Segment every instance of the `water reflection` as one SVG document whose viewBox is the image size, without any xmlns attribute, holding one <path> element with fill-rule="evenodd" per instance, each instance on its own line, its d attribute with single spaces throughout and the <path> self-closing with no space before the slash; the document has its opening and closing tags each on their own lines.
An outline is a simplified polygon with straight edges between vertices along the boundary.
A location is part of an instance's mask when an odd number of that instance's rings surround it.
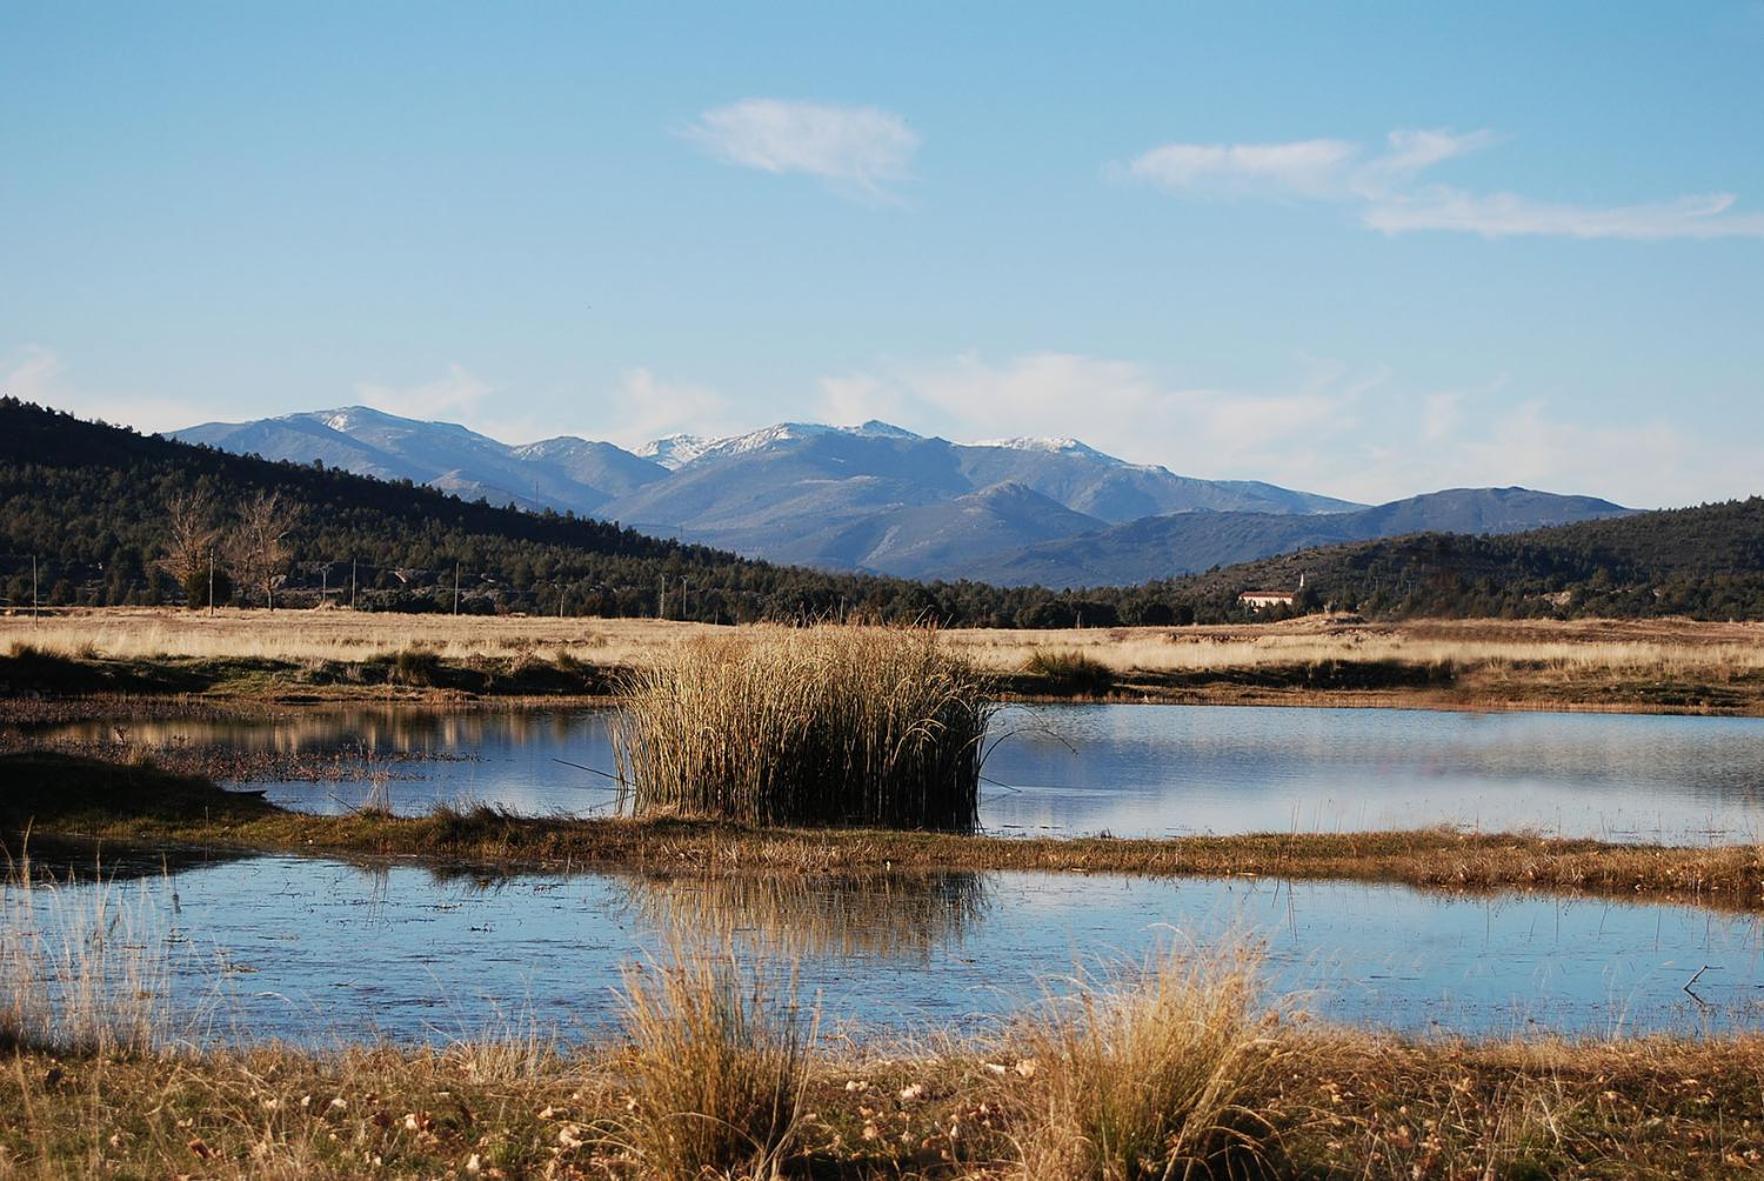
<svg viewBox="0 0 1764 1181">
<path fill-rule="evenodd" d="M 927 963 L 934 952 L 957 946 L 980 925 L 988 909 L 987 875 L 962 871 L 920 873 L 848 874 L 805 874 L 643 875 L 621 879 L 638 922 L 655 931 L 678 933 L 694 941 L 717 946 L 733 941 L 785 959 L 857 955 L 916 959 Z"/>
<path fill-rule="evenodd" d="M 1675 843 L 1755 839 L 1764 834 L 1764 719 L 1577 714 L 1477 714 L 1428 711 L 1130 705 L 1061 705 L 1004 710 L 983 790 L 981 824 L 995 833 L 1158 835 L 1260 831 L 1337 831 L 1441 824 Z M 592 814 L 611 810 L 614 798 L 602 773 L 613 770 L 608 710 L 426 709 L 379 706 L 317 709 L 254 720 L 148 721 L 125 724 L 129 742 L 163 749 L 187 746 L 269 751 L 321 761 L 344 749 L 365 752 L 369 765 L 313 783 L 267 766 L 249 774 L 278 803 L 325 813 L 362 806 L 375 776 L 390 773 L 393 806 L 406 814 L 427 811 L 439 802 L 482 801 L 529 813 Z M 51 741 L 108 741 L 114 727 L 101 720 L 40 730 Z"/>
<path fill-rule="evenodd" d="M 746 952 L 794 965 L 803 997 L 817 997 L 827 1022 L 878 1032 L 983 1028 L 1060 978 L 1140 958 L 1161 941 L 1207 953 L 1248 940 L 1264 948 L 1263 970 L 1270 996 L 1301 995 L 1305 1009 L 1330 1020 L 1408 1031 L 1595 1034 L 1744 1029 L 1764 1027 L 1764 952 L 1756 919 L 1678 907 L 1525 897 L 1461 898 L 1355 883 L 1144 879 L 1012 872 L 870 879 L 803 874 L 800 887 L 632 875 L 445 877 L 411 865 L 271 857 L 211 865 L 196 873 L 144 878 L 137 886 L 161 908 L 175 946 L 172 1003 L 233 1038 L 286 1037 L 309 1044 L 376 1037 L 429 1040 L 475 1035 L 516 1015 L 569 1039 L 596 1035 L 617 1019 L 622 966 L 665 951 L 677 939 L 718 940 L 732 933 Z"/>
</svg>

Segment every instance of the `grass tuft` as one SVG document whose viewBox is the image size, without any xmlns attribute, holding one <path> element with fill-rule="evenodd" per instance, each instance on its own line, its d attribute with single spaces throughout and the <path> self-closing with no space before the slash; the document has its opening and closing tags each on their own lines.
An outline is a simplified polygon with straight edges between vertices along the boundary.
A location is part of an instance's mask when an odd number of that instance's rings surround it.
<svg viewBox="0 0 1764 1181">
<path fill-rule="evenodd" d="M 1016 1035 L 1020 1072 L 1030 1077 L 1019 1139 L 1024 1177 L 1049 1181 L 1137 1181 L 1144 1178 L 1240 1176 L 1267 1160 L 1270 1131 L 1248 1105 L 1271 1071 L 1270 1021 L 1256 1007 L 1257 958 L 1247 953 L 1192 956 L 1172 946 L 1155 955 L 1137 976 L 1100 983 L 1080 981 L 1073 995 L 1051 998 L 1023 1020 Z"/>
<path fill-rule="evenodd" d="M 630 1043 L 627 1071 L 631 1102 L 616 1138 L 648 1175 L 658 1178 L 739 1177 L 758 1179 L 775 1177 L 797 1144 L 815 1034 L 814 1022 L 796 1009 L 793 983 L 783 990 L 763 967 L 742 967 L 734 953 L 696 954 L 679 944 L 667 962 L 627 967 L 625 1027 Z"/>
<path fill-rule="evenodd" d="M 636 815 L 669 814 L 717 818 L 759 825 L 854 825 L 970 831 L 976 825 L 984 738 L 991 712 L 984 679 L 965 658 L 944 648 L 933 630 L 821 626 L 804 629 L 770 629 L 756 634 L 683 646 L 669 661 L 631 673 L 623 690 L 623 711 L 613 733 L 621 777 Z"/>
<path fill-rule="evenodd" d="M 28 857 L 8 866 L 0 884 L 0 1049 L 43 1051 L 80 1055 L 133 1055 L 151 1053 L 163 1041 L 168 1021 L 169 960 L 164 925 L 148 897 L 130 898 L 116 885 L 102 880 L 90 889 L 64 890 L 52 881 L 38 878 Z"/>
</svg>

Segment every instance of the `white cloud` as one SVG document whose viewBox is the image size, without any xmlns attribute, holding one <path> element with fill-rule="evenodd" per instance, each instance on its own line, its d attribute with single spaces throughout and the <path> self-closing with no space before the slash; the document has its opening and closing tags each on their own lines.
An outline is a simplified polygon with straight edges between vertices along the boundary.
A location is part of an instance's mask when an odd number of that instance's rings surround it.
<svg viewBox="0 0 1764 1181">
<path fill-rule="evenodd" d="M 356 396 L 363 404 L 392 414 L 428 420 L 473 419 L 478 410 L 495 391 L 492 385 L 471 373 L 458 363 L 448 365 L 446 374 L 435 380 L 408 386 L 394 386 L 360 381 L 355 385 Z"/>
<path fill-rule="evenodd" d="M 683 134 L 707 153 L 727 163 L 773 173 L 796 173 L 815 176 L 844 192 L 876 198 L 890 197 L 889 185 L 907 178 L 911 159 L 922 140 L 897 114 L 868 106 L 844 106 L 753 97 L 704 112 Z"/>
<path fill-rule="evenodd" d="M 942 365 L 847 375 L 822 380 L 822 415 L 845 423 L 871 417 L 904 419 L 906 425 L 931 423 L 958 439 L 1012 435 L 1079 436 L 1092 445 L 1131 461 L 1167 464 L 1177 471 L 1217 475 L 1249 472 L 1301 439 L 1312 443 L 1350 428 L 1352 406 L 1367 386 L 1355 376 L 1337 371 L 1317 373 L 1288 390 L 1245 392 L 1171 385 L 1135 362 L 1058 352 L 1039 352 L 994 365 L 971 354 Z"/>
<path fill-rule="evenodd" d="M 1523 485 L 1558 492 L 1597 495 L 1637 507 L 1680 505 L 1763 492 L 1750 451 L 1721 438 L 1692 434 L 1666 421 L 1562 419 L 1540 398 L 1523 394 L 1505 374 L 1476 386 L 1418 394 L 1383 367 L 1354 367 L 1320 359 L 1304 364 L 1288 382 L 1272 388 L 1244 390 L 1172 382 L 1134 361 L 1042 351 L 992 363 L 972 354 L 939 364 L 844 374 L 820 382 L 822 416 L 841 423 L 881 417 L 960 440 L 1013 435 L 1073 436 L 1130 461 L 1161 464 L 1180 474 L 1211 478 L 1254 478 L 1374 504 L 1446 487 Z"/>
<path fill-rule="evenodd" d="M 627 371 L 607 403 L 616 415 L 616 426 L 603 427 L 600 433 L 587 430 L 588 437 L 604 437 L 629 448 L 674 433 L 718 435 L 734 431 L 729 402 L 721 393 L 709 387 L 689 382 L 664 381 L 646 367 Z"/>
<path fill-rule="evenodd" d="M 1367 208 L 1362 218 L 1368 226 L 1391 234 L 1428 229 L 1475 233 L 1490 238 L 1531 235 L 1647 240 L 1740 237 L 1764 238 L 1764 214 L 1728 214 L 1737 199 L 1731 194 L 1692 195 L 1669 202 L 1603 208 L 1533 201 L 1508 193 L 1479 195 L 1440 185 L 1413 195 L 1394 195 Z"/>
<path fill-rule="evenodd" d="M 1167 144 L 1141 154 L 1127 165 L 1128 175 L 1173 191 L 1218 191 L 1237 193 L 1263 190 L 1282 191 L 1309 197 L 1328 196 L 1341 188 L 1348 166 L 1359 152 L 1355 145 L 1340 140 L 1319 139 L 1287 143 L 1265 144 Z"/>
<path fill-rule="evenodd" d="M 1455 392 L 1437 392 L 1427 396 L 1423 403 L 1421 438 L 1426 442 L 1435 443 L 1447 438 L 1461 421 L 1463 394 Z"/>
<path fill-rule="evenodd" d="M 38 345 L 28 345 L 0 359 L 0 393 L 77 415 L 148 432 L 163 432 L 187 427 L 217 414 L 216 408 L 187 400 L 128 391 L 96 391 L 84 389 L 69 381 L 66 368 L 56 352 Z"/>
<path fill-rule="evenodd" d="M 1440 129 L 1392 131 L 1377 154 L 1345 140 L 1323 139 L 1257 144 L 1166 144 L 1143 153 L 1127 164 L 1124 174 L 1176 194 L 1281 197 L 1358 203 L 1364 225 L 1391 234 L 1431 230 L 1473 233 L 1489 238 L 1541 235 L 1589 239 L 1661 240 L 1736 237 L 1764 238 L 1764 214 L 1732 212 L 1737 198 L 1729 193 L 1684 196 L 1671 201 L 1614 206 L 1543 202 L 1504 192 L 1480 194 L 1448 185 L 1418 186 L 1420 176 L 1436 166 L 1494 144 L 1498 137 L 1486 130 L 1462 134 Z"/>
</svg>

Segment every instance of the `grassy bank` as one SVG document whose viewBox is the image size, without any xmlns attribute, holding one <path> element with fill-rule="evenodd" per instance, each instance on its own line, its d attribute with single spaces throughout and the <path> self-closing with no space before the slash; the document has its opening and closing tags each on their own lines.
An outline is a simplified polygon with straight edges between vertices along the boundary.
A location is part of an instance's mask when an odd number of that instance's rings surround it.
<svg viewBox="0 0 1764 1181">
<path fill-rule="evenodd" d="M 1010 838 L 930 832 L 835 828 L 759 828 L 707 820 L 522 817 L 493 809 L 445 810 L 405 819 L 371 812 L 329 817 L 298 813 L 146 765 L 122 766 L 52 754 L 0 755 L 0 832 L 92 841 L 143 849 L 198 845 L 215 849 L 408 857 L 496 870 L 625 869 L 690 873 L 863 872 L 894 870 L 1012 870 L 1220 877 L 1238 875 L 1387 882 L 1452 890 L 1545 890 L 1571 895 L 1672 900 L 1746 911 L 1764 909 L 1764 846 L 1668 847 L 1543 838 L 1516 834 L 1464 834 L 1440 829 L 1339 834 L 1306 833 L 1160 839 Z"/>
<path fill-rule="evenodd" d="M 0 1176 L 670 1178 L 693 1174 L 657 1172 L 632 1150 L 631 1121 L 647 1098 L 630 1046 L 614 1044 L 562 1054 L 540 1043 L 484 1041 L 431 1050 L 362 1048 L 319 1054 L 276 1048 L 163 1055 L 62 1056 L 35 1052 L 0 1058 Z M 1232 1117 L 1243 1143 L 1234 1162 L 1174 1169 L 1170 1176 L 1440 1181 L 1549 1178 L 1727 1178 L 1755 1175 L 1764 1165 L 1764 1048 L 1757 1038 L 1559 1043 L 1414 1042 L 1347 1032 L 1285 1028 L 1265 1032 L 1232 1091 Z M 1006 1045 L 850 1053 L 823 1045 L 802 1061 L 791 1136 L 781 1162 L 783 1176 L 829 1178 L 1127 1178 L 1163 1176 L 1158 1166 L 1132 1172 L 1031 1171 L 1024 1147 L 1061 1130 L 1047 1111 L 1064 1063 Z"/>
<path fill-rule="evenodd" d="M 1389 624 L 1320 616 L 1267 625 L 1050 631 L 958 630 L 944 633 L 945 641 L 992 677 L 1004 695 L 1033 699 L 1099 698 L 1194 703 L 1569 709 L 1764 715 L 1764 625 L 1679 621 L 1417 621 Z M 203 613 L 113 608 L 46 617 L 0 616 L 0 683 L 13 691 L 0 716 L 18 716 L 20 694 L 169 696 L 256 701 L 363 699 L 447 700 L 602 696 L 621 672 L 651 666 L 680 645 L 708 635 L 762 634 L 776 627 L 724 629 L 666 621 L 374 615 L 335 610 Z M 6 655 L 16 644 L 65 663 L 33 668 Z"/>
</svg>

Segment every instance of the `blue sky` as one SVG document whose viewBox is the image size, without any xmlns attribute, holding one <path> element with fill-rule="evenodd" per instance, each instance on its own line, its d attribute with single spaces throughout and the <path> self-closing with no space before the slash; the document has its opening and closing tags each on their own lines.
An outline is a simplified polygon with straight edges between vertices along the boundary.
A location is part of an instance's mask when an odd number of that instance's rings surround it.
<svg viewBox="0 0 1764 1181">
<path fill-rule="evenodd" d="M 1652 507 L 1764 491 L 1764 3 L 1035 5 L 93 4 L 7 0 L 0 16 L 0 384 L 19 395 L 151 430 L 359 402 L 462 422 L 515 442 L 565 431 L 630 443 L 675 430 L 722 433 L 791 418 L 889 421 L 958 439 L 1053 433 L 1198 476 L 1259 478 L 1366 500 L 1454 485 L 1521 483 Z"/>
</svg>

